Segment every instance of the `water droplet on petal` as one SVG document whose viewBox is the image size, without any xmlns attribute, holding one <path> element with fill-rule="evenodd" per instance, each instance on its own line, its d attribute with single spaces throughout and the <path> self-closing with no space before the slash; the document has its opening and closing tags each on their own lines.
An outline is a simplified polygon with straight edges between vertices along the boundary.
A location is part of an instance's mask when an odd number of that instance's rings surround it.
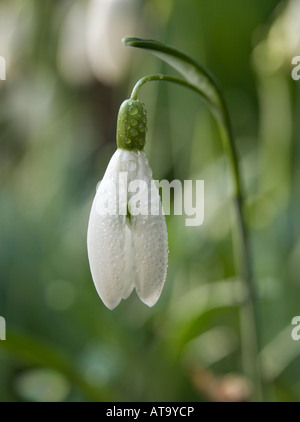
<svg viewBox="0 0 300 422">
<path fill-rule="evenodd" d="M 135 170 L 136 168 L 136 162 L 132 160 L 131 159 L 128 163 L 128 170 L 131 171 Z"/>
</svg>

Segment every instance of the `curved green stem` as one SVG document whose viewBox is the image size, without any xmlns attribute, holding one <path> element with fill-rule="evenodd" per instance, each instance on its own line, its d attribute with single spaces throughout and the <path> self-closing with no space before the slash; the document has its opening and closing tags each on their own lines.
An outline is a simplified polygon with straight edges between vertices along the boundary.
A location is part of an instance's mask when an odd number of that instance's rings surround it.
<svg viewBox="0 0 300 422">
<path fill-rule="evenodd" d="M 190 83 L 184 80 L 171 76 L 160 74 L 151 74 L 153 75 L 149 75 L 145 76 L 138 81 L 134 87 L 131 94 L 131 98 L 133 99 L 137 99 L 137 96 L 140 89 L 146 82 L 155 81 L 166 81 L 175 83 L 184 86 L 197 92 L 201 95 L 209 102 L 210 100 L 202 90 Z"/>
<path fill-rule="evenodd" d="M 176 83 L 194 90 L 203 97 L 212 110 L 219 124 L 224 148 L 228 161 L 231 175 L 237 222 L 237 232 L 238 242 L 237 247 L 240 257 L 240 270 L 244 283 L 246 295 L 241 311 L 241 331 L 244 373 L 252 380 L 254 387 L 254 400 L 261 400 L 262 386 L 262 381 L 259 357 L 259 317 L 255 284 L 253 278 L 252 262 L 249 241 L 249 235 L 244 213 L 244 194 L 237 151 L 227 104 L 221 88 L 218 82 L 209 70 L 181 51 L 152 40 L 144 40 L 136 38 L 127 38 L 122 41 L 127 46 L 137 47 L 148 50 L 169 64 L 183 75 L 184 79 L 161 75 L 149 75 L 138 81 L 132 92 L 132 98 L 136 99 L 139 90 L 146 82 L 163 80 Z"/>
<path fill-rule="evenodd" d="M 234 189 L 237 196 L 240 196 L 241 192 L 241 187 L 238 164 L 238 159 L 234 141 L 233 139 L 231 125 L 228 111 L 226 103 L 223 97 L 221 97 L 220 100 L 223 110 L 223 120 L 227 130 L 224 132 L 221 124 L 220 129 L 221 133 L 226 136 L 227 131 L 228 137 L 228 149 L 225 141 L 223 146 L 227 149 L 227 154 L 230 160 L 230 167 L 233 173 L 232 179 L 234 183 Z M 205 92 L 205 91 L 194 85 L 185 80 L 181 79 L 171 76 L 160 74 L 154 74 L 145 76 L 138 81 L 134 87 L 131 94 L 131 99 L 137 99 L 137 96 L 140 89 L 145 83 L 152 81 L 166 81 L 178 84 L 190 89 L 196 92 L 201 95 L 211 108 L 214 109 L 215 105 L 209 97 Z M 214 111 L 217 113 L 217 110 Z"/>
</svg>

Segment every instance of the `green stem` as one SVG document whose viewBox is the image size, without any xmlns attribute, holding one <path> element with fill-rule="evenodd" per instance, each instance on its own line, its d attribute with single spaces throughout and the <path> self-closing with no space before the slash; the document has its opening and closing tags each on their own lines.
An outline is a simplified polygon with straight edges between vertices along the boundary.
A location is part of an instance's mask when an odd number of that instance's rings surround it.
<svg viewBox="0 0 300 422">
<path fill-rule="evenodd" d="M 220 125 L 224 149 L 229 162 L 229 166 L 233 183 L 234 190 L 233 194 L 234 198 L 237 221 L 237 230 L 240 258 L 240 269 L 246 288 L 246 296 L 241 315 L 241 331 L 243 354 L 243 365 L 245 374 L 253 381 L 255 391 L 254 399 L 261 400 L 262 396 L 262 392 L 261 371 L 258 359 L 259 353 L 259 323 L 258 310 L 256 304 L 257 299 L 255 289 L 252 271 L 252 263 L 247 226 L 245 221 L 244 212 L 244 195 L 241 182 L 240 168 L 229 116 L 226 104 L 222 97 L 223 118 L 224 126 Z M 197 92 L 209 102 L 210 102 L 203 91 L 186 81 L 175 77 L 160 74 L 146 75 L 137 82 L 132 91 L 131 98 L 136 100 L 140 89 L 145 83 L 153 81 L 165 81 L 175 83 L 193 90 Z"/>
<path fill-rule="evenodd" d="M 233 184 L 233 192 L 237 222 L 237 249 L 239 253 L 240 270 L 244 284 L 246 295 L 241 311 L 241 331 L 244 373 L 254 383 L 254 400 L 262 400 L 262 379 L 259 358 L 260 343 L 259 326 L 259 316 L 255 284 L 253 277 L 251 253 L 249 241 L 249 235 L 244 212 L 244 195 L 237 151 L 227 104 L 220 85 L 211 72 L 202 65 L 186 54 L 174 48 L 153 40 L 146 40 L 135 38 L 125 38 L 123 41 L 126 46 L 141 48 L 149 51 L 166 62 L 182 74 L 185 80 L 163 75 L 152 75 L 142 78 L 135 86 L 131 96 L 136 99 L 140 88 L 148 81 L 163 80 L 176 83 L 194 90 L 203 97 L 212 110 L 219 124 L 225 153 L 228 160 L 231 177 Z"/>
<path fill-rule="evenodd" d="M 242 305 L 240 317 L 241 336 L 242 342 L 242 354 L 244 371 L 252 381 L 254 386 L 254 399 L 262 401 L 262 379 L 261 368 L 259 359 L 260 343 L 260 338 L 259 327 L 260 323 L 259 313 L 256 290 L 253 277 L 252 264 L 252 260 L 249 239 L 249 235 L 245 221 L 244 214 L 244 198 L 242 192 L 239 197 L 235 196 L 235 203 L 237 222 L 238 243 L 240 248 L 240 268 L 244 282 L 246 286 L 246 296 Z"/>
<path fill-rule="evenodd" d="M 180 79 L 176 77 L 160 74 L 151 74 L 153 75 L 149 75 L 145 76 L 138 81 L 134 87 L 131 94 L 131 98 L 136 100 L 140 89 L 146 82 L 155 81 L 166 81 L 175 83 L 183 86 L 193 90 L 197 92 L 204 97 L 205 97 L 208 102 L 209 100 L 204 93 L 205 92 L 200 89 L 196 87 L 192 84 L 182 79 Z"/>
<path fill-rule="evenodd" d="M 254 388 L 254 400 L 262 401 L 263 397 L 262 378 L 261 368 L 259 359 L 260 343 L 260 319 L 255 282 L 253 276 L 253 265 L 248 228 L 246 222 L 244 201 L 245 203 L 245 197 L 238 157 L 229 114 L 226 102 L 222 95 L 221 99 L 224 113 L 225 132 L 220 126 L 222 136 L 224 149 L 229 163 L 229 167 L 234 188 L 233 194 L 237 224 L 237 250 L 239 254 L 240 270 L 245 287 L 246 296 L 241 310 L 240 319 L 242 346 L 243 367 L 246 375 L 252 380 Z"/>
</svg>

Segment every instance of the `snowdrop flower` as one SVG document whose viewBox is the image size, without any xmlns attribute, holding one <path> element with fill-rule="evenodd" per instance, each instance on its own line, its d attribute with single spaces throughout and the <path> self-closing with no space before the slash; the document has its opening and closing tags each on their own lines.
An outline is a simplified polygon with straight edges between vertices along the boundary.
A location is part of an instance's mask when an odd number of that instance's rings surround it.
<svg viewBox="0 0 300 422">
<path fill-rule="evenodd" d="M 168 255 L 168 245 L 166 224 L 158 191 L 152 178 L 152 172 L 144 151 L 146 127 L 146 112 L 142 102 L 131 99 L 123 102 L 118 115 L 117 138 L 118 148 L 112 157 L 94 198 L 89 220 L 87 242 L 90 267 L 94 283 L 99 295 L 106 306 L 110 309 L 115 308 L 121 300 L 128 298 L 134 288 L 142 301 L 150 307 L 156 303 L 161 293 L 166 278 Z"/>
<path fill-rule="evenodd" d="M 253 52 L 253 60 L 257 70 L 265 74 L 275 73 L 281 66 L 287 66 L 290 70 L 291 58 L 294 56 L 299 54 L 300 44 L 300 5 L 298 0 L 281 1 L 279 9 L 277 7 L 278 12 L 266 36 L 255 48 Z"/>
<path fill-rule="evenodd" d="M 120 44 L 120 39 L 129 33 L 136 33 L 137 29 L 137 22 L 141 20 L 139 5 L 137 0 L 89 0 L 87 8 L 87 15 L 85 28 L 86 34 L 85 33 L 88 63 L 94 76 L 103 83 L 110 85 L 115 83 L 123 77 L 124 72 L 130 61 L 131 56 L 131 52 L 124 49 Z"/>
</svg>

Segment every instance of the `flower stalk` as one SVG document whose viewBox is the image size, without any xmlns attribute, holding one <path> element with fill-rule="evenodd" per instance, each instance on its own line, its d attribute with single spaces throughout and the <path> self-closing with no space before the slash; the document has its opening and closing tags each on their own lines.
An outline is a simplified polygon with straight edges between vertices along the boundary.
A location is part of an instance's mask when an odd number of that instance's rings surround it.
<svg viewBox="0 0 300 422">
<path fill-rule="evenodd" d="M 199 94 L 210 107 L 219 124 L 224 150 L 228 161 L 230 174 L 233 186 L 233 191 L 236 219 L 236 235 L 237 243 L 236 248 L 239 253 L 239 268 L 244 285 L 245 299 L 240 311 L 242 347 L 243 365 L 244 373 L 252 381 L 254 389 L 253 400 L 261 401 L 262 397 L 262 381 L 259 357 L 260 342 L 259 327 L 259 316 L 256 291 L 253 275 L 253 268 L 249 240 L 249 235 L 245 217 L 244 203 L 245 199 L 237 151 L 227 104 L 221 88 L 217 80 L 206 68 L 184 53 L 178 50 L 155 41 L 132 38 L 123 39 L 125 45 L 148 50 L 169 64 L 183 75 L 184 79 L 159 74 L 146 76 L 137 82 L 132 92 L 131 98 L 136 100 L 140 89 L 145 83 L 152 81 L 166 81 L 175 83 L 193 90 Z"/>
</svg>

